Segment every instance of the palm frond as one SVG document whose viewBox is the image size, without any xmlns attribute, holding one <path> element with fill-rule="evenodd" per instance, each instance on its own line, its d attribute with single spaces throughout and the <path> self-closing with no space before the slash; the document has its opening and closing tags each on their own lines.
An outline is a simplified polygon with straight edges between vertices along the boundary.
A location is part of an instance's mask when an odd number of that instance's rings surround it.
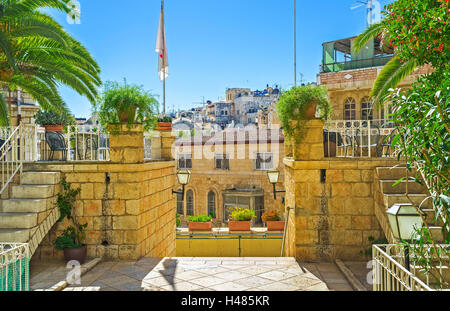
<svg viewBox="0 0 450 311">
<path fill-rule="evenodd" d="M 374 105 L 379 107 L 383 105 L 385 101 L 390 89 L 397 87 L 400 82 L 405 78 L 412 73 L 417 66 L 417 63 L 413 58 L 403 63 L 399 58 L 395 57 L 389 61 L 383 68 L 375 81 L 370 95 L 373 99 Z"/>
<path fill-rule="evenodd" d="M 373 24 L 366 29 L 363 33 L 356 38 L 352 47 L 353 53 L 358 54 L 361 50 L 369 41 L 383 32 L 384 27 L 381 21 L 377 23 Z"/>
</svg>

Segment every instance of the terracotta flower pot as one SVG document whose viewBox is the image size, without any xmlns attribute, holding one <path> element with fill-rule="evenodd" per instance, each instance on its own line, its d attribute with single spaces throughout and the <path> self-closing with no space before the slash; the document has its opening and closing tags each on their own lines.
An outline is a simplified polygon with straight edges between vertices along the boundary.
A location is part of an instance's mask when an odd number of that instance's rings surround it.
<svg viewBox="0 0 450 311">
<path fill-rule="evenodd" d="M 131 116 L 126 112 L 118 112 L 119 121 L 122 123 L 128 123 L 130 121 L 130 117 L 131 117 L 131 121 L 134 121 L 136 114 L 137 107 L 134 107 L 132 111 Z"/>
<path fill-rule="evenodd" d="M 157 130 L 160 131 L 171 131 L 172 129 L 172 122 L 158 122 L 158 125 Z"/>
<path fill-rule="evenodd" d="M 63 131 L 63 125 L 44 125 L 44 127 L 47 133 L 48 132 L 55 132 L 62 133 Z"/>
<path fill-rule="evenodd" d="M 313 102 L 310 106 L 305 112 L 305 118 L 308 119 L 314 119 L 315 117 L 317 107 L 317 103 Z"/>
<path fill-rule="evenodd" d="M 189 222 L 188 227 L 189 227 L 189 231 L 211 231 L 212 227 L 212 223 L 211 221 L 209 222 Z"/>
<path fill-rule="evenodd" d="M 237 221 L 229 220 L 228 223 L 229 231 L 250 231 L 251 225 L 251 221 Z"/>
<path fill-rule="evenodd" d="M 267 231 L 284 231 L 285 223 L 285 221 L 268 221 L 266 222 L 267 226 Z"/>
<path fill-rule="evenodd" d="M 86 258 L 87 254 L 87 246 L 85 245 L 81 246 L 83 247 L 77 248 L 68 248 L 64 249 L 64 257 L 67 262 L 74 260 L 78 261 L 81 264 L 83 264 Z"/>
</svg>

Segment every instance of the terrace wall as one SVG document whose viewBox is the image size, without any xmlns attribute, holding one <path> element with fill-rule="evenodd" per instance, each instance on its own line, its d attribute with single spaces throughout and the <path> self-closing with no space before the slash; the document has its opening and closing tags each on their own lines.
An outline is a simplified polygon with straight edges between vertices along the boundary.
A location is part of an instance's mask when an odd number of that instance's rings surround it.
<svg viewBox="0 0 450 311">
<path fill-rule="evenodd" d="M 341 259 L 354 260 L 364 259 L 364 252 L 372 246 L 369 237 L 377 239 L 383 237 L 383 232 L 375 215 L 376 201 L 380 197 L 375 195 L 377 179 L 375 175 L 375 167 L 391 167 L 399 163 L 390 159 L 327 158 L 323 157 L 323 143 L 318 145 L 316 141 L 322 141 L 324 136 L 320 133 L 314 135 L 321 122 L 314 119 L 306 127 L 309 134 L 298 149 L 293 151 L 297 158 L 284 158 L 285 172 L 286 206 L 293 209 L 288 224 L 287 240 L 285 246 L 285 255 L 308 261 Z"/>
</svg>

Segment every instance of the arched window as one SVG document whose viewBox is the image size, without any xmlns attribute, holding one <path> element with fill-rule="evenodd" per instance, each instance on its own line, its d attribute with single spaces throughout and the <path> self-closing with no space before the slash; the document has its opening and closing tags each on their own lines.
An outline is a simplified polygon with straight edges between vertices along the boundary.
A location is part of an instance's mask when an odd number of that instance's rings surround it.
<svg viewBox="0 0 450 311">
<path fill-rule="evenodd" d="M 369 98 L 369 97 L 365 96 L 361 101 L 361 119 L 364 120 L 373 120 L 373 113 L 372 104 Z"/>
<path fill-rule="evenodd" d="M 186 203 L 187 201 L 186 210 L 186 214 L 189 216 L 193 216 L 194 214 L 194 197 L 193 192 L 192 190 L 188 190 L 186 194 Z"/>
<path fill-rule="evenodd" d="M 216 218 L 216 206 L 215 193 L 212 191 L 208 193 L 208 215 L 213 216 L 211 217 Z"/>
<path fill-rule="evenodd" d="M 177 213 L 181 215 L 184 215 L 183 201 L 183 197 L 182 194 L 177 194 Z"/>
<path fill-rule="evenodd" d="M 354 98 L 350 97 L 349 97 L 345 100 L 344 105 L 344 119 L 347 120 L 355 120 L 356 118 L 356 102 Z"/>
</svg>

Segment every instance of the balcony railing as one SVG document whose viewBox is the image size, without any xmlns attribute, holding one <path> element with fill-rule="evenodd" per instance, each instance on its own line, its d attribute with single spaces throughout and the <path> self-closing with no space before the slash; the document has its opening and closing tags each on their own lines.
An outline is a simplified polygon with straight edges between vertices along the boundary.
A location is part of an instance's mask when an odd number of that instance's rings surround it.
<svg viewBox="0 0 450 311">
<path fill-rule="evenodd" d="M 324 148 L 326 157 L 340 157 L 347 158 L 364 157 L 368 158 L 377 157 L 394 157 L 396 152 L 392 145 L 392 138 L 395 133 L 395 128 L 392 120 L 329 120 L 324 127 Z"/>
<path fill-rule="evenodd" d="M 0 243 L 0 291 L 28 291 L 30 287 L 29 284 L 29 265 L 30 257 L 28 244 L 16 243 Z"/>
<path fill-rule="evenodd" d="M 366 68 L 382 66 L 386 65 L 392 58 L 394 56 L 390 55 L 388 56 L 382 56 L 373 58 L 357 60 L 353 60 L 344 62 L 338 62 L 323 64 L 321 66 L 321 72 L 324 73 L 337 72 L 345 70 L 352 70 Z"/>
</svg>

